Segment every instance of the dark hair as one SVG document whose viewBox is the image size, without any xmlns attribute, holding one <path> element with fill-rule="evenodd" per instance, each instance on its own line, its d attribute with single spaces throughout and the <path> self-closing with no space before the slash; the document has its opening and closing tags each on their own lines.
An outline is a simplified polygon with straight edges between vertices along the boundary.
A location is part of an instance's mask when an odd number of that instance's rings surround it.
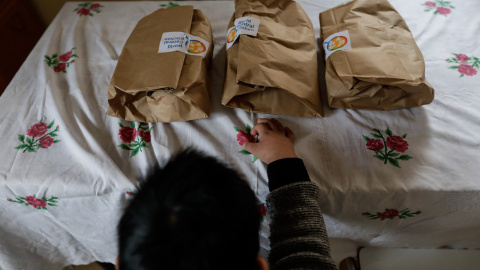
<svg viewBox="0 0 480 270">
<path fill-rule="evenodd" d="M 119 241 L 119 270 L 176 269 L 203 269 L 207 270 L 224 269 L 253 269 L 259 248 L 259 240 L 258 236 L 260 215 L 257 209 L 257 201 L 254 193 L 247 183 L 233 170 L 215 159 L 188 149 L 174 157 L 161 169 L 156 169 L 141 186 L 123 214 L 118 227 Z"/>
</svg>

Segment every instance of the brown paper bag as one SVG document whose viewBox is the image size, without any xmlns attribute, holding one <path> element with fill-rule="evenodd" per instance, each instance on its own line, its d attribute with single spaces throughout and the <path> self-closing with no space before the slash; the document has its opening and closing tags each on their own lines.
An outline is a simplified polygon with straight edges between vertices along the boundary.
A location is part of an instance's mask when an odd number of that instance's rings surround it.
<svg viewBox="0 0 480 270">
<path fill-rule="evenodd" d="M 323 117 L 323 110 L 318 89 L 317 59 L 315 39 L 313 27 L 307 15 L 299 4 L 291 0 L 236 0 L 235 5 L 235 12 L 229 24 L 229 28 L 234 26 L 234 20 L 246 16 L 256 18 L 260 20 L 257 36 L 239 35 L 238 39 L 227 51 L 227 62 L 222 104 L 229 107 L 243 109 L 250 112 L 266 113 L 304 117 Z"/>
<path fill-rule="evenodd" d="M 213 47 L 211 26 L 208 20 L 200 10 L 194 10 L 192 6 L 180 6 L 156 11 L 140 20 L 125 44 L 119 59 L 108 89 L 108 98 L 109 106 L 107 115 L 131 121 L 148 122 L 165 122 L 184 121 L 208 117 L 210 110 L 207 75 L 207 70 L 212 55 Z M 158 53 L 162 35 L 166 32 L 184 32 L 202 38 L 210 43 L 205 59 L 197 55 L 190 55 L 177 51 L 162 53 Z"/>
<path fill-rule="evenodd" d="M 431 85 L 425 80 L 425 65 L 423 57 L 407 25 L 400 15 L 387 0 L 356 0 L 341 5 L 320 14 L 321 33 L 324 46 L 330 46 L 325 52 L 333 52 L 326 60 L 326 79 L 329 107 L 360 109 L 387 110 L 418 106 L 431 103 L 434 97 L 434 91 Z M 347 30 L 351 40 L 347 41 L 345 35 L 335 34 Z M 342 46 L 346 46 L 350 42 L 351 49 L 341 50 Z M 332 37 L 341 37 L 341 44 Z"/>
</svg>

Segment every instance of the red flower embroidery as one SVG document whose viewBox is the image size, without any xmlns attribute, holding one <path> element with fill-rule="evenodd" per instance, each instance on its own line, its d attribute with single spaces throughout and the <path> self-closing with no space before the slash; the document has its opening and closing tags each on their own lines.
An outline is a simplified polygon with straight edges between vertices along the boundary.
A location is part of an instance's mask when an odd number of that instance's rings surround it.
<svg viewBox="0 0 480 270">
<path fill-rule="evenodd" d="M 394 135 L 387 137 L 386 143 L 389 148 L 393 150 L 395 150 L 402 153 L 408 150 L 408 143 L 400 136 Z"/>
<path fill-rule="evenodd" d="M 447 15 L 451 13 L 451 9 L 443 7 L 437 7 L 436 9 L 439 14 L 443 15 Z"/>
<path fill-rule="evenodd" d="M 373 138 L 368 141 L 367 141 L 366 145 L 369 150 L 375 151 L 380 150 L 384 148 L 384 146 L 383 142 L 379 139 L 373 139 Z"/>
<path fill-rule="evenodd" d="M 149 131 L 145 131 L 140 129 L 139 132 L 139 136 L 145 140 L 145 142 L 150 142 L 151 140 L 151 133 Z"/>
<path fill-rule="evenodd" d="M 40 137 L 42 136 L 47 132 L 48 128 L 47 124 L 43 122 L 42 122 L 34 124 L 27 132 L 27 135 L 30 136 L 36 137 Z"/>
<path fill-rule="evenodd" d="M 120 138 L 126 143 L 130 143 L 136 139 L 137 133 L 136 129 L 131 127 L 127 127 L 125 126 L 121 128 L 119 132 Z"/>
<path fill-rule="evenodd" d="M 412 158 L 411 156 L 407 155 L 401 155 L 393 151 L 397 151 L 401 153 L 405 152 L 408 148 L 408 143 L 404 140 L 407 136 L 407 133 L 401 136 L 393 135 L 393 132 L 387 127 L 385 133 L 389 136 L 385 139 L 382 133 L 379 129 L 373 129 L 371 134 L 374 138 L 363 135 L 363 137 L 366 142 L 367 149 L 375 152 L 374 157 L 381 160 L 387 165 L 387 162 L 396 167 L 400 168 L 399 161 L 402 160 L 408 160 Z M 391 148 L 390 152 L 386 147 Z"/>
<path fill-rule="evenodd" d="M 423 4 L 421 5 L 425 6 L 425 11 L 428 12 L 433 11 L 433 14 L 436 14 L 447 15 L 451 13 L 451 9 L 452 9 L 456 8 L 450 4 L 450 1 L 438 0 L 435 0 L 431 1 L 427 1 Z"/>
<path fill-rule="evenodd" d="M 65 63 L 61 63 L 57 65 L 58 66 L 54 68 L 54 71 L 57 72 L 61 72 L 65 71 L 67 66 L 66 65 Z"/>
<path fill-rule="evenodd" d="M 148 148 L 147 143 L 151 142 L 151 131 L 153 127 L 148 128 L 148 123 L 139 123 L 138 130 L 137 131 L 135 122 L 132 122 L 131 127 L 124 126 L 119 121 L 118 125 L 122 128 L 119 131 L 120 138 L 125 142 L 116 146 L 126 150 L 131 151 L 130 157 L 134 156 L 141 152 L 143 148 Z M 137 137 L 137 133 L 139 139 L 135 140 Z"/>
<path fill-rule="evenodd" d="M 428 7 L 435 7 L 436 5 L 434 2 L 428 1 L 424 4 Z"/>
<path fill-rule="evenodd" d="M 477 70 L 471 66 L 466 64 L 462 64 L 458 66 L 458 70 L 461 74 L 469 76 L 472 76 L 477 74 Z"/>
<path fill-rule="evenodd" d="M 33 196 L 28 196 L 24 197 L 18 196 L 15 200 L 9 199 L 7 199 L 7 201 L 20 204 L 29 205 L 37 209 L 42 209 L 46 210 L 47 209 L 47 205 L 50 206 L 57 206 L 56 203 L 58 203 L 58 197 L 56 197 L 52 196 L 49 200 L 44 196 L 42 199 L 36 198 L 34 194 Z"/>
<path fill-rule="evenodd" d="M 411 212 L 408 208 L 404 209 L 401 211 L 399 211 L 395 209 L 388 209 L 387 207 L 383 213 L 377 212 L 376 214 L 372 214 L 369 212 L 365 212 L 361 214 L 371 220 L 376 219 L 384 220 L 387 219 L 394 219 L 396 216 L 400 219 L 405 219 L 408 217 L 413 217 L 422 213 L 423 212 L 419 210 L 415 212 Z"/>
<path fill-rule="evenodd" d="M 263 204 L 259 205 L 258 206 L 258 210 L 261 216 L 261 217 L 265 217 L 267 213 L 267 207 Z"/>
<path fill-rule="evenodd" d="M 468 56 L 464 54 L 457 54 L 456 57 L 459 62 L 464 63 L 468 61 Z M 447 60 L 448 62 L 448 59 Z"/>
<path fill-rule="evenodd" d="M 54 139 L 49 136 L 46 136 L 42 137 L 39 141 L 41 149 L 42 148 L 46 149 L 53 144 L 54 140 Z"/>
<path fill-rule="evenodd" d="M 26 136 L 18 133 L 18 140 L 22 143 L 18 146 L 14 148 L 18 150 L 23 149 L 24 154 L 26 151 L 31 152 L 36 152 L 40 148 L 46 148 L 50 147 L 53 143 L 57 143 L 62 140 L 55 140 L 51 137 L 56 137 L 58 136 L 57 132 L 59 132 L 59 126 L 57 125 L 56 129 L 46 134 L 47 131 L 54 126 L 54 120 L 47 125 L 43 121 L 43 116 L 40 121 L 32 126 L 27 132 Z M 40 137 L 39 139 L 35 139 L 36 137 Z M 31 136 L 32 138 L 27 137 Z"/>
<path fill-rule="evenodd" d="M 86 8 L 82 8 L 78 9 L 76 13 L 80 15 L 88 15 L 90 14 L 90 10 Z"/>
<path fill-rule="evenodd" d="M 91 5 L 90 8 L 92 10 L 102 7 L 101 6 L 99 3 L 95 3 Z"/>
<path fill-rule="evenodd" d="M 40 207 L 46 207 L 47 203 L 45 200 L 35 198 L 34 196 L 27 196 L 26 198 L 25 196 L 25 201 L 30 205 L 35 208 Z"/>
<path fill-rule="evenodd" d="M 239 130 L 237 136 L 237 140 L 241 146 L 243 146 L 245 142 L 255 142 L 255 138 L 249 133 L 245 132 L 241 130 Z"/>
<path fill-rule="evenodd" d="M 234 126 L 234 129 L 238 132 L 237 135 L 237 139 L 238 143 L 242 146 L 246 143 L 244 142 L 251 142 L 255 143 L 258 142 L 258 136 L 255 136 L 255 137 L 250 134 L 250 132 L 252 129 L 250 125 L 248 123 L 245 131 L 243 131 Z M 252 154 L 248 151 L 244 149 L 238 152 L 244 155 L 250 155 Z M 253 156 L 253 162 L 255 162 L 258 158 L 255 156 Z"/>
<path fill-rule="evenodd" d="M 70 59 L 73 53 L 73 51 L 71 50 L 59 56 L 59 60 L 63 62 L 68 62 Z"/>
</svg>

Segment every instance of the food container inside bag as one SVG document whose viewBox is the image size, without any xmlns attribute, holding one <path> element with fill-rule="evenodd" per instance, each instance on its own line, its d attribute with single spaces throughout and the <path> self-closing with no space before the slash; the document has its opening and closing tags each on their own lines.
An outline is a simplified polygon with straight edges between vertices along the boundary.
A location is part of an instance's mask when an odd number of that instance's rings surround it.
<svg viewBox="0 0 480 270">
<path fill-rule="evenodd" d="M 304 117 L 323 117 L 323 112 L 318 85 L 317 53 L 313 26 L 305 12 L 297 2 L 289 0 L 274 1 L 270 0 L 236 0 L 235 5 L 235 12 L 228 26 L 227 39 L 227 58 L 226 73 L 222 101 L 223 105 L 234 108 L 240 108 L 250 112 L 286 115 Z M 238 34 L 244 30 L 241 26 L 247 26 L 256 22 L 257 34 Z"/>
<path fill-rule="evenodd" d="M 108 89 L 108 98 L 109 106 L 107 114 L 111 116 L 131 121 L 146 122 L 164 122 L 185 121 L 208 117 L 210 110 L 207 73 L 213 50 L 211 25 L 208 20 L 200 10 L 194 10 L 192 6 L 180 6 L 156 11 L 140 20 L 128 39 L 120 56 Z"/>
<path fill-rule="evenodd" d="M 434 90 L 425 78 L 425 63 L 422 55 L 407 25 L 401 16 L 387 0 L 355 0 L 320 13 L 321 37 L 326 59 L 326 80 L 328 101 L 329 107 L 358 109 L 387 110 L 419 106 L 431 103 L 434 97 Z"/>
</svg>

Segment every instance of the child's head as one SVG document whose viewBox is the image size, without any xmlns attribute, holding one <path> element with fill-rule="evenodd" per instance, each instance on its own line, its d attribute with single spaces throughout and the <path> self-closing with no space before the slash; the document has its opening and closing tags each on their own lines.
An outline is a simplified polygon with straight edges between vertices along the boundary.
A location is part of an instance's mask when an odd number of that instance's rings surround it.
<svg viewBox="0 0 480 270">
<path fill-rule="evenodd" d="M 127 208 L 119 223 L 119 270 L 176 269 L 203 269 L 207 270 L 222 269 L 253 269 L 255 264 L 259 247 L 258 231 L 260 218 L 255 195 L 246 182 L 233 170 L 213 158 L 191 151 L 181 153 L 170 160 L 163 169 L 158 169 L 143 183 Z"/>
</svg>

